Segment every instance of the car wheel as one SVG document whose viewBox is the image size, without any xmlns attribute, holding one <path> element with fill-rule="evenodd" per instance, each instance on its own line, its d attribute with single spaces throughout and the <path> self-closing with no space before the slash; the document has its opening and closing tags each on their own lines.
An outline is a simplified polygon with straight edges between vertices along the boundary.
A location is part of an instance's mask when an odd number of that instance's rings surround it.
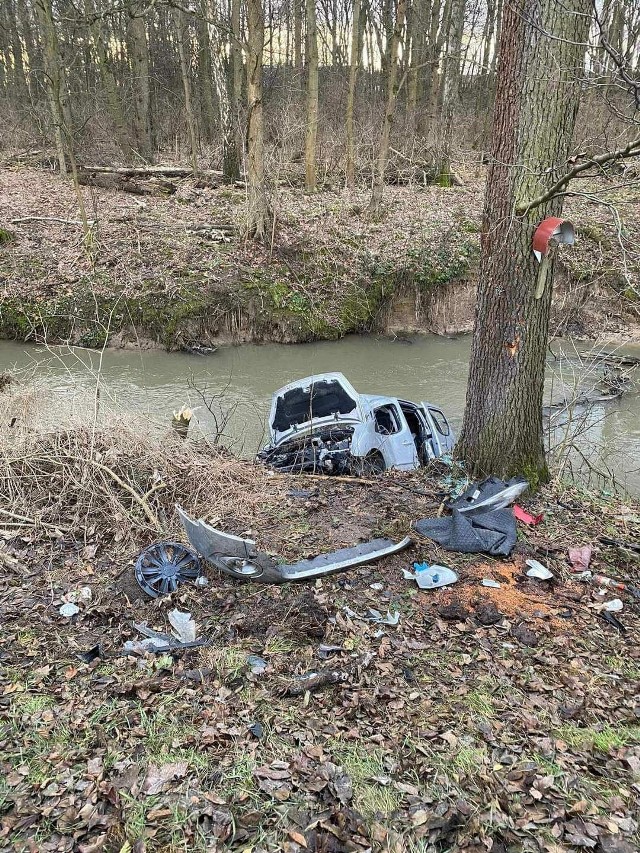
<svg viewBox="0 0 640 853">
<path fill-rule="evenodd" d="M 355 472 L 358 476 L 367 477 L 378 476 L 385 472 L 386 468 L 386 464 L 384 458 L 381 453 L 377 451 L 373 451 L 363 458 L 356 461 Z"/>
</svg>

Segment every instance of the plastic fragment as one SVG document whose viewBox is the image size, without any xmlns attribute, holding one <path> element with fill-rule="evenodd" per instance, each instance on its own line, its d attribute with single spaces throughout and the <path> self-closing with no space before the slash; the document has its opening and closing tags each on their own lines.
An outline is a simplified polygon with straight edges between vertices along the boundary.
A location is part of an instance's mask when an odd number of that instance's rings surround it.
<svg viewBox="0 0 640 853">
<path fill-rule="evenodd" d="M 458 576 L 456 572 L 447 567 L 436 564 L 430 565 L 425 562 L 421 563 L 414 563 L 415 574 L 413 577 L 420 589 L 433 589 L 452 584 L 458 581 Z"/>
<path fill-rule="evenodd" d="M 481 584 L 482 582 L 482 586 L 492 588 L 500 588 L 502 584 L 492 579 L 483 578 Z"/>
<path fill-rule="evenodd" d="M 377 591 L 380 591 L 384 589 L 384 585 L 381 583 L 377 582 L 370 585 L 370 589 Z"/>
<path fill-rule="evenodd" d="M 263 674 L 266 670 L 268 664 L 264 659 L 256 655 L 249 655 L 247 658 L 247 663 L 249 664 L 251 673 L 255 675 L 259 675 Z"/>
<path fill-rule="evenodd" d="M 534 526 L 540 523 L 544 517 L 543 513 L 533 516 L 517 504 L 514 504 L 513 508 L 513 512 L 516 519 L 530 526 Z"/>
<path fill-rule="evenodd" d="M 59 612 L 61 615 L 69 618 L 75 615 L 80 612 L 80 608 L 76 604 L 72 602 L 67 602 L 60 607 Z"/>
<path fill-rule="evenodd" d="M 388 609 L 386 616 L 384 616 L 378 611 L 374 609 L 370 609 L 367 621 L 371 621 L 377 624 L 394 626 L 398 624 L 400 619 L 400 614 L 397 610 L 392 614 Z"/>
<path fill-rule="evenodd" d="M 609 601 L 604 604 L 603 609 L 609 612 L 620 612 L 623 608 L 623 603 L 620 598 L 616 598 Z"/>
<path fill-rule="evenodd" d="M 201 575 L 196 578 L 195 583 L 196 586 L 201 587 L 208 586 L 209 582 L 208 578 L 204 575 Z"/>
<path fill-rule="evenodd" d="M 196 640 L 196 623 L 191 617 L 190 613 L 184 612 L 174 609 L 168 613 L 169 622 L 174 630 L 174 634 L 181 643 L 192 642 Z"/>
<path fill-rule="evenodd" d="M 576 572 L 580 572 L 588 570 L 592 554 L 592 550 L 590 546 L 583 546 L 575 548 L 570 548 L 568 552 L 569 560 L 571 564 L 572 571 Z"/>
<path fill-rule="evenodd" d="M 545 566 L 536 560 L 531 559 L 526 560 L 526 565 L 530 567 L 526 574 L 527 576 L 541 580 L 548 580 L 554 577 L 553 573 Z"/>
</svg>

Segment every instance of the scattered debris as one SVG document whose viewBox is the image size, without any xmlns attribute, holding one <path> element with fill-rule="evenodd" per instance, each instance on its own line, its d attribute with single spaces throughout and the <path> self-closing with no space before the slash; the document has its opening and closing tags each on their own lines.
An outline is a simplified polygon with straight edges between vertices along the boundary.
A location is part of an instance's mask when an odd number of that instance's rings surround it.
<svg viewBox="0 0 640 853">
<path fill-rule="evenodd" d="M 444 566 L 435 564 L 431 565 L 425 562 L 421 563 L 414 563 L 415 575 L 405 571 L 405 576 L 415 580 L 418 586 L 422 589 L 434 589 L 449 585 L 457 582 L 459 578 L 456 572 L 449 568 Z"/>
<path fill-rule="evenodd" d="M 260 657 L 256 655 L 249 655 L 247 658 L 247 663 L 249 664 L 251 673 L 255 675 L 260 675 L 264 674 L 268 665 L 267 661 Z"/>
<path fill-rule="evenodd" d="M 66 602 L 60 607 L 59 612 L 61 615 L 70 618 L 80 612 L 80 608 L 76 604 L 72 602 Z"/>
<path fill-rule="evenodd" d="M 169 622 L 174 630 L 174 634 L 181 644 L 194 642 L 196 639 L 196 626 L 195 621 L 191 619 L 191 614 L 174 609 L 168 613 Z"/>
<path fill-rule="evenodd" d="M 501 584 L 495 580 L 484 578 L 481 582 L 482 586 L 496 589 L 501 588 Z"/>
<path fill-rule="evenodd" d="M 515 517 L 510 509 L 501 509 L 479 512 L 463 512 L 454 508 L 451 516 L 445 518 L 423 519 L 414 523 L 414 529 L 420 534 L 437 542 L 447 550 L 463 553 L 472 553 L 485 552 L 495 556 L 509 556 L 516 542 Z"/>
<path fill-rule="evenodd" d="M 459 510 L 461 513 L 502 509 L 508 506 L 529 487 L 528 481 L 521 477 L 514 477 L 508 481 L 504 481 L 496 477 L 490 477 L 481 482 L 473 484 L 450 504 L 450 508 Z"/>
<path fill-rule="evenodd" d="M 526 559 L 526 565 L 530 567 L 526 573 L 527 577 L 535 578 L 539 580 L 549 580 L 554 578 L 553 573 L 546 567 L 536 560 L 532 559 Z"/>
<path fill-rule="evenodd" d="M 257 721 L 252 724 L 248 726 L 248 731 L 258 740 L 262 739 L 264 732 L 264 726 L 259 722 Z"/>
<path fill-rule="evenodd" d="M 617 629 L 621 633 L 626 633 L 627 631 L 626 627 L 623 624 L 614 614 L 614 613 L 607 610 L 602 610 L 598 613 L 603 619 Z"/>
<path fill-rule="evenodd" d="M 440 617 L 448 621 L 464 622 L 469 615 L 469 611 L 463 606 L 459 600 L 455 600 L 447 604 L 441 605 L 438 609 L 438 613 Z"/>
<path fill-rule="evenodd" d="M 367 620 L 377 624 L 394 626 L 398 624 L 400 619 L 400 614 L 397 610 L 392 614 L 389 609 L 384 617 L 379 611 L 373 609 L 369 609 L 369 614 Z"/>
<path fill-rule="evenodd" d="M 374 590 L 375 591 L 382 591 L 384 588 L 384 584 L 383 584 L 379 582 L 375 582 L 377 583 L 370 584 L 370 589 Z"/>
<path fill-rule="evenodd" d="M 285 691 L 285 695 L 290 696 L 298 696 L 321 688 L 325 686 L 345 682 L 349 679 L 349 673 L 345 671 L 335 670 L 319 670 L 321 671 L 311 672 L 297 678 L 296 681 L 288 686 Z"/>
<path fill-rule="evenodd" d="M 592 550 L 590 546 L 581 546 L 583 547 L 570 548 L 568 552 L 569 560 L 571 564 L 571 570 L 574 572 L 583 572 L 588 570 L 592 554 Z"/>
<path fill-rule="evenodd" d="M 544 512 L 534 516 L 530 514 L 517 504 L 514 504 L 513 509 L 514 515 L 516 519 L 530 526 L 536 526 L 544 519 Z"/>
<path fill-rule="evenodd" d="M 84 652 L 79 653 L 75 656 L 82 661 L 87 664 L 91 664 L 96 659 L 104 657 L 104 652 L 101 644 L 98 644 Z"/>
</svg>

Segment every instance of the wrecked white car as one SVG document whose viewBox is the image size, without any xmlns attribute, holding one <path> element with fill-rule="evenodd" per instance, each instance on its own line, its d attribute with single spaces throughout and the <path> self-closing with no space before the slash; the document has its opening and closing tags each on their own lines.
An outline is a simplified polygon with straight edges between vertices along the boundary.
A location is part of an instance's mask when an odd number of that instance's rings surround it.
<svg viewBox="0 0 640 853">
<path fill-rule="evenodd" d="M 258 455 L 258 459 L 282 472 L 371 475 L 388 470 L 413 470 L 452 450 L 454 443 L 454 434 L 442 410 L 428 402 L 416 403 L 392 397 L 359 394 L 342 373 L 335 372 L 311 376 L 289 384 L 274 393 L 269 420 L 270 442 Z"/>
</svg>

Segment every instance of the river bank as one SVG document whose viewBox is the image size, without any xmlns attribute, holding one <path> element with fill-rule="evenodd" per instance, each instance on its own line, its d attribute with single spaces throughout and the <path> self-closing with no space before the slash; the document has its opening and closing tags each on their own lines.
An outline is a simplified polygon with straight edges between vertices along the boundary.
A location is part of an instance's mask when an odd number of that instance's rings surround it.
<svg viewBox="0 0 640 853">
<path fill-rule="evenodd" d="M 14 849 L 143 850 L 152 853 L 210 849 L 319 850 L 422 850 L 428 845 L 475 853 L 479 850 L 566 851 L 585 848 L 626 853 L 637 849 L 640 740 L 636 694 L 640 665 L 635 635 L 640 625 L 636 602 L 626 593 L 620 619 L 628 633 L 621 633 L 597 615 L 597 588 L 570 577 L 566 549 L 590 544 L 593 570 L 639 584 L 640 566 L 632 551 L 602 545 L 598 537 L 638 540 L 640 504 L 604 494 L 551 485 L 523 504 L 545 518 L 538 527 L 519 526 L 517 548 L 508 560 L 445 552 L 426 539 L 383 562 L 307 585 L 277 587 L 239 584 L 207 568 L 207 587 L 182 587 L 169 599 L 146 600 L 133 580 L 133 559 L 144 546 L 159 539 L 182 539 L 174 503 L 236 535 L 249 535 L 272 554 L 291 561 L 382 534 L 397 539 L 411 532 L 412 520 L 437 513 L 450 486 L 450 471 L 438 468 L 367 481 L 275 475 L 201 442 L 150 437 L 132 418 L 98 428 L 68 424 L 52 433 L 28 420 L 0 427 L 0 605 L 3 615 L 0 682 L 2 844 Z M 168 610 L 190 611 L 209 647 L 154 657 L 125 656 L 121 645 L 134 636 L 132 620 L 165 631 Z M 401 571 L 423 560 L 451 565 L 461 580 L 448 590 L 421 592 Z M 336 683 L 293 696 L 303 674 L 328 668 L 341 674 Z M 558 579 L 550 585 L 521 578 L 525 558 L 543 561 Z M 377 626 L 358 617 L 371 609 L 400 613 L 397 627 Z M 58 612 L 64 601 L 79 600 L 79 613 L 69 619 Z M 37 399 L 26 395 L 21 406 L 38 411 Z M 481 586 L 484 576 L 500 582 L 498 590 Z M 99 649 L 89 664 L 76 655 Z"/>
<path fill-rule="evenodd" d="M 192 180 L 183 180 L 173 196 L 140 198 L 116 189 L 82 188 L 86 206 L 95 224 L 90 241 L 84 243 L 72 185 L 45 170 L 22 167 L 3 168 L 0 188 L 1 230 L 0 259 L 0 337 L 19 340 L 69 341 L 85 346 L 161 347 L 175 349 L 252 341 L 295 342 L 334 339 L 353 332 L 455 334 L 472 328 L 484 174 L 476 167 L 462 168 L 464 187 L 387 187 L 385 219 L 368 223 L 362 215 L 368 199 L 368 191 L 328 190 L 310 198 L 294 188 L 279 188 L 272 201 L 276 216 L 272 242 L 263 248 L 238 237 L 244 206 L 243 189 L 200 187 Z M 625 224 L 621 241 L 611 209 L 573 198 L 566 213 L 576 224 L 580 239 L 575 249 L 563 253 L 555 295 L 552 332 L 577 336 L 640 339 L 638 291 L 640 260 L 632 248 L 640 244 L 636 194 L 618 189 L 614 208 Z"/>
</svg>

